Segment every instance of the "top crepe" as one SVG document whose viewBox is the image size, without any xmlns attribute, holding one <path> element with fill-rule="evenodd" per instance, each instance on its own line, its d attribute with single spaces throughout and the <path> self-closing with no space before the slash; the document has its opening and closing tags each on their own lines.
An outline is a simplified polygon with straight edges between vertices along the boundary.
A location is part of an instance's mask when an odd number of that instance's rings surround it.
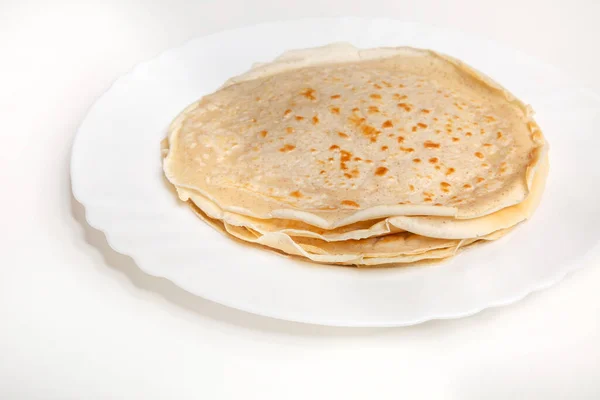
<svg viewBox="0 0 600 400">
<path fill-rule="evenodd" d="M 480 217 L 521 202 L 527 197 L 537 165 L 543 153 L 544 140 L 527 107 L 496 83 L 459 61 L 432 51 L 403 48 L 359 50 L 349 45 L 335 45 L 288 53 L 271 63 L 260 65 L 185 109 L 171 125 L 168 137 L 169 149 L 164 162 L 165 174 L 184 198 L 187 189 L 200 193 L 226 211 L 258 218 L 295 219 L 327 230 L 361 221 L 400 215 L 446 216 L 464 219 Z"/>
</svg>

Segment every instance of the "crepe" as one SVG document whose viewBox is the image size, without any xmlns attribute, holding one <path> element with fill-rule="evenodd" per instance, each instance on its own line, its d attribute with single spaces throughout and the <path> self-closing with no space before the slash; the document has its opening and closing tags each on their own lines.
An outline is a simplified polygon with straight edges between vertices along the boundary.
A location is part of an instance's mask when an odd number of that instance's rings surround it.
<svg viewBox="0 0 600 400">
<path fill-rule="evenodd" d="M 232 236 L 243 241 L 260 245 L 277 250 L 289 255 L 300 256 L 315 262 L 351 266 L 372 266 L 394 264 L 410 264 L 425 260 L 445 259 L 456 254 L 458 250 L 480 241 L 489 241 L 498 239 L 508 233 L 510 229 L 501 230 L 482 237 L 464 240 L 446 240 L 429 238 L 407 232 L 392 234 L 378 238 L 372 238 L 354 241 L 330 242 L 317 239 L 299 238 L 293 238 L 288 235 L 277 232 L 265 235 L 244 227 L 233 226 L 216 219 L 212 219 L 190 202 L 191 207 L 198 216 L 218 231 Z"/>
<path fill-rule="evenodd" d="M 444 217 L 396 216 L 380 220 L 368 221 L 363 221 L 330 230 L 315 227 L 299 221 L 276 219 L 260 219 L 224 212 L 215 204 L 198 194 L 187 191 L 184 197 L 188 198 L 199 207 L 205 210 L 213 218 L 220 219 L 230 225 L 247 227 L 263 235 L 275 232 L 283 233 L 295 237 L 307 237 L 333 242 L 338 241 L 362 239 L 406 231 L 433 238 L 448 239 L 465 239 L 484 236 L 499 230 L 509 228 L 529 218 L 533 213 L 539 204 L 544 190 L 549 167 L 547 154 L 539 164 L 532 185 L 531 193 L 523 202 L 482 217 L 470 219 L 459 219 Z"/>
<path fill-rule="evenodd" d="M 483 216 L 523 201 L 529 193 L 535 169 L 544 148 L 544 139 L 526 106 L 497 84 L 459 61 L 432 51 L 402 48 L 361 51 L 349 46 L 332 46 L 288 55 L 229 82 L 226 86 L 187 108 L 172 124 L 168 135 L 170 148 L 164 163 L 165 175 L 177 187 L 198 192 L 226 211 L 262 219 L 276 218 L 300 221 L 328 230 L 358 222 L 398 215 L 444 216 L 463 219 Z"/>
<path fill-rule="evenodd" d="M 200 218 L 230 237 L 321 263 L 362 266 L 397 265 L 451 257 L 464 247 L 499 238 L 532 215 L 540 202 L 548 172 L 547 144 L 530 108 L 489 78 L 456 59 L 436 52 L 405 47 L 360 50 L 344 43 L 317 48 L 289 52 L 269 63 L 256 65 L 251 71 L 227 81 L 222 88 L 187 107 L 172 123 L 162 148 L 164 173 L 182 200 L 189 203 Z"/>
</svg>

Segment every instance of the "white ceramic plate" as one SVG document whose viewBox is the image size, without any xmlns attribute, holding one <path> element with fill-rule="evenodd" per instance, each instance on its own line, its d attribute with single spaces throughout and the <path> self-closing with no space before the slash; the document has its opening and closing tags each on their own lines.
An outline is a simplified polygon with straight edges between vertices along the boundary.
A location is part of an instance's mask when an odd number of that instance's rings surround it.
<svg viewBox="0 0 600 400">
<path fill-rule="evenodd" d="M 133 258 L 146 273 L 169 279 L 187 291 L 228 306 L 276 318 L 329 325 L 360 326 L 389 326 L 414 324 L 430 319 L 466 316 L 491 306 L 511 303 L 536 290 L 551 285 L 598 253 L 600 233 L 599 190 L 600 97 L 576 85 L 556 70 L 529 57 L 486 40 L 416 24 L 383 19 L 334 18 L 281 22 L 244 28 L 195 39 L 136 67 L 133 71 L 117 80 L 92 108 L 80 128 L 73 147 L 71 171 L 74 196 L 86 207 L 88 224 L 105 232 L 112 248 Z M 254 61 L 269 61 L 287 49 L 316 46 L 343 40 L 363 48 L 406 45 L 434 49 L 458 57 L 497 80 L 537 110 L 537 119 L 551 145 L 551 171 L 544 199 L 533 219 L 502 240 L 464 252 L 451 261 L 433 266 L 366 270 L 315 265 L 289 259 L 227 239 L 204 224 L 186 206 L 179 203 L 162 178 L 159 144 L 170 121 L 188 104 L 219 87 L 227 78 L 246 71 Z"/>
</svg>

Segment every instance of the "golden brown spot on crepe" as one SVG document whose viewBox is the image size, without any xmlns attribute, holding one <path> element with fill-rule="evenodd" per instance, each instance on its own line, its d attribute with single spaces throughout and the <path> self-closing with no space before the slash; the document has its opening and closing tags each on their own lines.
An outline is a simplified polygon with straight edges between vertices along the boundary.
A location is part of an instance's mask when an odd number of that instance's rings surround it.
<svg viewBox="0 0 600 400">
<path fill-rule="evenodd" d="M 435 164 L 440 160 L 436 157 L 433 157 L 428 160 L 430 162 L 428 163 Z"/>
<path fill-rule="evenodd" d="M 428 114 L 432 111 L 429 110 L 427 109 L 423 109 L 422 108 L 421 113 Z"/>
<path fill-rule="evenodd" d="M 320 175 L 322 175 L 326 174 L 326 171 L 325 170 L 321 170 L 320 173 Z"/>
<path fill-rule="evenodd" d="M 300 121 L 304 119 L 304 117 L 300 116 L 295 116 L 295 119 L 298 121 Z"/>
<path fill-rule="evenodd" d="M 428 127 L 428 125 L 420 122 L 416 124 L 418 125 L 417 126 L 420 128 L 424 128 L 423 129 Z"/>
<path fill-rule="evenodd" d="M 447 182 L 441 182 L 440 184 L 441 190 L 447 193 L 448 191 L 449 193 L 449 189 L 451 186 L 452 185 Z"/>
<path fill-rule="evenodd" d="M 411 191 L 415 191 L 415 189 L 414 185 L 410 184 L 409 186 L 409 190 Z"/>
<path fill-rule="evenodd" d="M 402 136 L 398 136 L 397 141 L 399 143 L 403 143 L 405 140 L 406 139 Z"/>
<path fill-rule="evenodd" d="M 407 103 L 398 103 L 398 107 L 403 109 L 408 112 L 410 112 L 412 109 L 412 105 Z"/>
<path fill-rule="evenodd" d="M 420 163 L 421 161 L 421 159 L 419 158 L 414 158 L 412 161 L 415 163 Z"/>
<path fill-rule="evenodd" d="M 352 112 L 357 112 L 360 110 L 358 109 L 360 108 L 356 107 L 352 109 Z"/>
<path fill-rule="evenodd" d="M 382 146 L 381 149 L 383 151 L 387 151 L 388 150 L 388 146 Z"/>
<path fill-rule="evenodd" d="M 296 147 L 293 145 L 287 144 L 278 150 L 281 152 L 289 152 L 295 149 Z"/>
<path fill-rule="evenodd" d="M 423 199 L 425 200 L 423 201 L 428 202 L 432 202 L 432 199 L 428 197 L 427 197 Z"/>
<path fill-rule="evenodd" d="M 433 142 L 428 140 L 429 141 L 425 141 L 423 144 L 425 148 L 431 148 L 431 149 L 435 148 L 439 148 L 441 144 Z"/>
<path fill-rule="evenodd" d="M 286 132 L 289 134 L 294 133 L 294 131 L 295 131 L 293 127 L 286 127 Z"/>
<path fill-rule="evenodd" d="M 366 125 L 362 125 L 361 128 L 362 134 L 368 137 L 369 137 L 371 142 L 375 142 L 377 141 L 377 137 L 381 132 L 373 127 L 374 126 Z"/>
<path fill-rule="evenodd" d="M 367 136 L 371 142 L 377 142 L 377 137 L 381 132 L 372 126 L 364 124 L 366 118 L 360 118 L 355 116 L 351 116 L 348 121 L 359 127 L 363 135 Z"/>
<path fill-rule="evenodd" d="M 393 126 L 393 124 L 391 120 L 387 120 L 383 122 L 382 127 L 383 128 L 392 128 Z"/>
<path fill-rule="evenodd" d="M 382 81 L 382 82 L 386 87 L 391 88 L 392 86 L 389 82 L 385 81 Z"/>
<path fill-rule="evenodd" d="M 395 100 L 404 100 L 408 98 L 409 97 L 405 95 L 401 95 L 397 93 L 396 93 L 391 97 Z"/>
<path fill-rule="evenodd" d="M 480 152 L 475 152 L 474 155 L 478 158 L 483 159 L 484 157 L 484 155 Z"/>
<path fill-rule="evenodd" d="M 355 156 L 354 161 L 362 161 L 362 158 L 358 157 L 356 157 Z"/>
<path fill-rule="evenodd" d="M 413 131 L 411 132 L 416 132 L 417 131 L 417 127 L 415 126 L 413 126 L 411 130 Z"/>
<path fill-rule="evenodd" d="M 446 174 L 447 176 L 452 174 L 456 171 L 455 168 L 450 167 L 450 168 L 447 169 Z"/>
<path fill-rule="evenodd" d="M 292 110 L 291 109 L 287 109 L 286 111 L 285 109 L 284 116 L 286 116 L 292 113 Z"/>
<path fill-rule="evenodd" d="M 469 137 L 473 135 L 472 134 L 471 132 L 467 132 L 466 131 L 465 136 Z"/>
<path fill-rule="evenodd" d="M 263 130 L 260 132 L 260 134 L 263 138 L 267 136 L 268 132 L 269 131 Z"/>
<path fill-rule="evenodd" d="M 380 99 L 382 98 L 380 94 L 371 94 L 369 97 L 373 99 Z"/>
<path fill-rule="evenodd" d="M 492 116 L 484 116 L 485 121 L 488 122 L 492 122 L 496 121 L 496 118 Z"/>
<path fill-rule="evenodd" d="M 301 192 L 299 191 L 295 191 L 290 193 L 290 196 L 297 198 L 302 198 L 303 196 Z"/>
<path fill-rule="evenodd" d="M 313 116 L 312 118 L 312 122 L 314 126 L 315 125 L 319 123 L 319 118 L 317 116 Z"/>
<path fill-rule="evenodd" d="M 359 126 L 365 122 L 365 118 L 359 117 L 354 115 L 350 117 L 349 116 L 348 121 L 351 123 L 357 126 Z"/>
<path fill-rule="evenodd" d="M 336 94 L 329 97 L 332 99 L 338 99 L 342 96 L 340 94 Z"/>
<path fill-rule="evenodd" d="M 378 89 L 383 89 L 381 88 L 383 87 L 378 84 L 374 84 L 373 86 Z"/>
<path fill-rule="evenodd" d="M 259 101 L 262 99 L 259 97 L 255 97 L 255 101 Z"/>
<path fill-rule="evenodd" d="M 484 147 L 492 147 L 492 144 L 488 143 L 483 144 Z"/>
<path fill-rule="evenodd" d="M 345 164 L 351 160 L 352 153 L 349 152 L 344 150 L 341 150 L 340 155 L 340 167 L 342 170 L 346 170 L 348 166 Z"/>
<path fill-rule="evenodd" d="M 482 163 L 481 166 L 485 168 L 489 167 L 489 164 L 487 163 Z"/>
<path fill-rule="evenodd" d="M 440 170 L 442 168 L 438 165 L 436 165 L 435 168 L 436 170 Z"/>
<path fill-rule="evenodd" d="M 468 189 L 472 188 L 472 185 L 468 184 L 464 184 L 463 187 L 464 189 Z"/>
<path fill-rule="evenodd" d="M 337 145 L 333 145 L 331 146 L 330 146 L 329 150 L 332 151 L 337 150 L 335 149 L 339 149 L 341 148 Z"/>
<path fill-rule="evenodd" d="M 340 108 L 338 107 L 331 107 L 330 110 L 331 113 L 334 114 L 339 114 L 340 112 Z"/>
<path fill-rule="evenodd" d="M 400 149 L 401 151 L 409 153 L 414 152 L 414 149 L 412 148 L 400 147 Z"/>
<path fill-rule="evenodd" d="M 301 95 L 311 100 L 316 100 L 315 94 L 316 92 L 315 90 L 311 88 L 308 88 L 301 92 Z"/>
<path fill-rule="evenodd" d="M 364 161 L 367 163 L 370 164 L 374 163 L 373 162 L 373 161 L 369 159 L 368 159 Z"/>
<path fill-rule="evenodd" d="M 343 132 L 338 132 L 338 136 L 342 138 L 348 138 L 349 136 L 349 135 Z"/>
<path fill-rule="evenodd" d="M 500 132 L 497 132 L 497 139 L 503 138 L 501 137 L 503 136 L 502 132 L 498 131 Z"/>
<path fill-rule="evenodd" d="M 344 173 L 344 177 L 348 178 L 348 179 L 352 178 L 352 175 L 348 173 Z"/>
<path fill-rule="evenodd" d="M 311 148 L 310 150 L 311 152 L 315 152 L 318 151 L 314 148 Z"/>
<path fill-rule="evenodd" d="M 384 175 L 388 172 L 388 168 L 384 167 L 378 167 L 375 172 L 375 175 L 379 176 L 383 176 Z"/>
<path fill-rule="evenodd" d="M 452 137 L 452 141 L 455 142 L 461 141 L 460 140 L 460 138 L 456 137 Z"/>
<path fill-rule="evenodd" d="M 403 84 L 399 84 L 399 88 L 405 88 L 405 85 Z"/>
<path fill-rule="evenodd" d="M 359 208 L 359 204 L 353 201 L 349 200 L 343 200 L 341 203 L 342 205 L 355 208 Z"/>
<path fill-rule="evenodd" d="M 476 180 L 477 183 L 480 183 L 484 181 L 486 179 L 482 177 L 477 177 Z"/>
<path fill-rule="evenodd" d="M 331 157 L 327 159 L 329 160 L 327 161 L 331 161 L 330 162 L 335 160 L 333 159 L 335 158 Z"/>
<path fill-rule="evenodd" d="M 369 106 L 368 109 L 368 113 L 372 114 L 377 113 L 379 113 L 380 112 L 378 107 L 376 106 Z"/>
</svg>

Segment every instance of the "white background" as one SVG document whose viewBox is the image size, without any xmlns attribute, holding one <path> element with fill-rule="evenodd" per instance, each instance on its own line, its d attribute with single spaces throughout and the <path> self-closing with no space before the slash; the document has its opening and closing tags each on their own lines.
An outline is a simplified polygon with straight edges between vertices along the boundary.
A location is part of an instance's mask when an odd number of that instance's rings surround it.
<svg viewBox="0 0 600 400">
<path fill-rule="evenodd" d="M 347 399 L 383 398 L 498 399 L 600 399 L 600 265 L 591 266 L 567 277 L 562 283 L 511 306 L 486 311 L 467 319 L 430 322 L 409 328 L 371 329 L 327 328 L 273 320 L 232 310 L 190 295 L 165 280 L 144 275 L 131 260 L 110 250 L 103 235 L 84 224 L 83 208 L 71 198 L 68 166 L 72 139 L 88 108 L 115 78 L 131 69 L 135 64 L 195 36 L 254 23 L 311 16 L 340 15 L 383 16 L 430 23 L 489 37 L 556 65 L 599 93 L 600 2 L 596 0 L 494 1 L 350 1 L 226 1 L 0 1 L 0 186 L 0 399 L 172 399 L 176 398 Z"/>
</svg>

